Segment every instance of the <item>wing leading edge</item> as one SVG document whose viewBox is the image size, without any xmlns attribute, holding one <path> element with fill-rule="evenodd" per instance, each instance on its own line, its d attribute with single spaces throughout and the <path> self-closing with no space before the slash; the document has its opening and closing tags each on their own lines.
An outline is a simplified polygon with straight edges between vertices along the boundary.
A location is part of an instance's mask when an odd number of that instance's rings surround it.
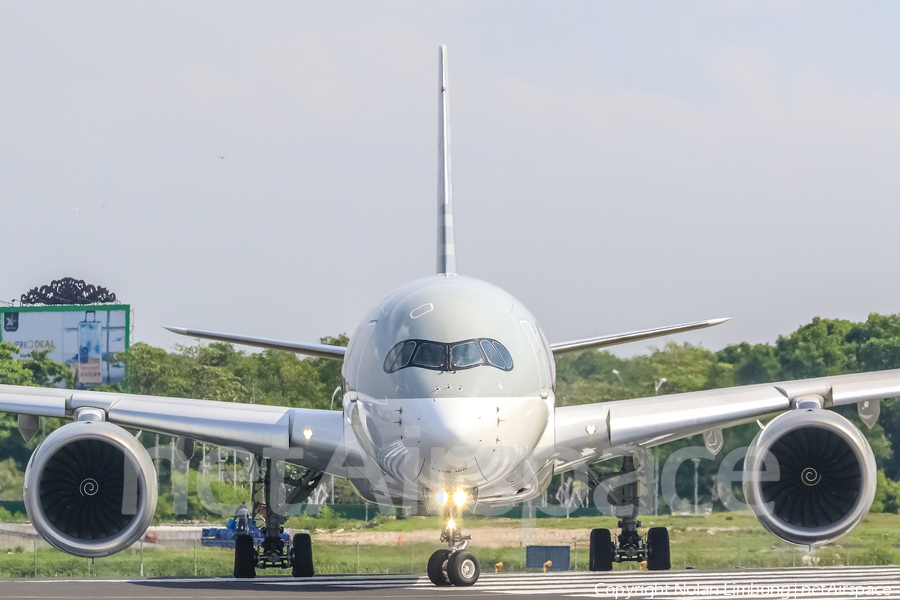
<svg viewBox="0 0 900 600">
<path fill-rule="evenodd" d="M 693 322 L 677 325 L 598 337 L 551 344 L 551 350 L 554 355 L 570 352 L 596 348 L 601 348 L 660 337 L 718 325 L 730 320 L 730 317 Z"/>
<path fill-rule="evenodd" d="M 79 409 L 89 408 L 102 410 L 109 422 L 125 427 L 202 441 L 245 450 L 255 454 L 274 453 L 308 467 L 329 472 L 334 465 L 333 456 L 344 446 L 342 411 L 295 408 L 228 402 L 20 386 L 0 385 L 0 411 L 25 415 L 75 418 Z"/>
<path fill-rule="evenodd" d="M 346 351 L 345 347 L 320 344 L 310 344 L 251 337 L 231 334 L 211 332 L 174 327 L 164 327 L 169 331 L 181 335 L 197 338 L 256 347 L 281 350 L 317 357 L 339 360 L 343 360 Z"/>
</svg>

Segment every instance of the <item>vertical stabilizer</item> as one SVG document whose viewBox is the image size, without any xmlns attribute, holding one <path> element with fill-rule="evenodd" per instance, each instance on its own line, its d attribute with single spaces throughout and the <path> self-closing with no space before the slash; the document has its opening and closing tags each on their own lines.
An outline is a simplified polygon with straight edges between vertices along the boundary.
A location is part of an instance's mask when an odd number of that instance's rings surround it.
<svg viewBox="0 0 900 600">
<path fill-rule="evenodd" d="M 437 266 L 437 274 L 456 274 L 456 259 L 452 201 L 450 154 L 449 107 L 447 64 L 447 46 L 441 45 L 439 49 L 439 125 L 438 182 Z"/>
</svg>

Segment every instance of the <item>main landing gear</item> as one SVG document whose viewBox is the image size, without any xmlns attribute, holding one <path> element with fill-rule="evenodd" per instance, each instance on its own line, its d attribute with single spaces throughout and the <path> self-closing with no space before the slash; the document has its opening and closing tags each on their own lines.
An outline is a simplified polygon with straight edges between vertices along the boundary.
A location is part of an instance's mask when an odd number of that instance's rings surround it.
<svg viewBox="0 0 900 600">
<path fill-rule="evenodd" d="M 455 507 L 449 503 L 449 495 L 442 489 L 436 496 L 442 519 L 447 518 L 446 524 L 441 533 L 440 541 L 448 543 L 448 548 L 436 551 L 429 559 L 427 567 L 428 577 L 435 586 L 471 586 L 478 580 L 480 573 L 480 565 L 474 554 L 466 550 L 471 535 L 463 536 L 453 516 L 459 518 L 463 507 L 467 500 L 467 495 L 462 490 L 458 490 L 453 496 Z"/>
<path fill-rule="evenodd" d="M 257 568 L 291 568 L 293 577 L 312 577 L 314 573 L 311 540 L 309 533 L 296 533 L 292 539 L 283 530 L 284 517 L 276 513 L 272 499 L 272 483 L 271 476 L 276 465 L 274 459 L 266 459 L 266 467 L 263 479 L 254 483 L 253 495 L 254 499 L 259 485 L 265 488 L 265 527 L 263 540 L 257 549 L 253 536 L 248 533 L 241 533 L 235 536 L 234 574 L 236 578 L 255 578 Z M 317 484 L 322 474 L 317 471 L 311 471 L 299 481 L 287 481 L 295 485 L 295 491 L 288 500 L 296 502 L 297 493 L 308 495 Z M 254 500 L 252 517 L 256 515 L 259 505 Z"/>
<path fill-rule="evenodd" d="M 636 481 L 622 486 L 621 493 L 611 492 L 610 496 L 616 508 L 616 515 L 622 517 L 618 524 L 621 531 L 615 543 L 611 538 L 611 532 L 607 529 L 595 529 L 591 531 L 589 569 L 593 571 L 610 571 L 614 562 L 636 561 L 641 562 L 646 561 L 648 570 L 670 570 L 670 560 L 668 530 L 664 527 L 655 527 L 649 529 L 645 539 L 637 532 L 641 524 L 636 518 L 639 504 L 638 485 Z M 616 475 L 624 475 L 635 471 L 633 456 L 624 456 L 621 471 Z"/>
</svg>

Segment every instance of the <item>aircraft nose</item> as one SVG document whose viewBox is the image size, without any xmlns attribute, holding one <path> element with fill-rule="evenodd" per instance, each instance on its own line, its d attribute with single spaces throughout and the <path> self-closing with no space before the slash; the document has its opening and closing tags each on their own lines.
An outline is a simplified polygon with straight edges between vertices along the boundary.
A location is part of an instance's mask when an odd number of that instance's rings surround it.
<svg viewBox="0 0 900 600">
<path fill-rule="evenodd" d="M 478 404 L 475 399 L 459 398 L 438 400 L 434 399 L 426 401 L 420 408 L 417 418 L 421 423 L 421 434 L 416 445 L 431 455 L 459 456 L 470 460 L 483 442 L 483 426 Z"/>
<path fill-rule="evenodd" d="M 484 445 L 482 403 L 476 398 L 447 398 L 443 399 L 423 399 L 416 402 L 404 403 L 402 417 L 403 422 L 401 443 L 405 449 L 406 458 L 402 474 L 395 473 L 408 480 L 420 479 L 423 475 L 430 480 L 455 480 L 465 476 L 471 471 L 477 471 L 475 460 Z"/>
</svg>

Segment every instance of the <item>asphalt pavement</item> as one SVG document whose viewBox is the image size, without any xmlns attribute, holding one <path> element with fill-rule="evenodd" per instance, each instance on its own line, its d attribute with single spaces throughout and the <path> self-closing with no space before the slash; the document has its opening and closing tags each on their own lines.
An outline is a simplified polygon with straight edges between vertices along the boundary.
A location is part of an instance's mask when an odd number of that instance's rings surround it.
<svg viewBox="0 0 900 600">
<path fill-rule="evenodd" d="M 900 566 L 850 567 L 763 569 L 737 569 L 717 571 L 682 570 L 665 572 L 627 571 L 606 573 L 564 572 L 517 574 L 483 574 L 474 587 L 434 587 L 427 578 L 410 575 L 358 576 L 318 576 L 307 579 L 284 577 L 260 577 L 249 581 L 224 578 L 94 579 L 0 579 L 0 597 L 18 600 L 170 600 L 248 598 L 341 598 L 440 598 L 504 596 L 514 598 L 547 598 L 580 597 L 626 599 L 648 599 L 769 598 L 815 600 L 853 598 L 860 600 L 900 599 Z"/>
</svg>

